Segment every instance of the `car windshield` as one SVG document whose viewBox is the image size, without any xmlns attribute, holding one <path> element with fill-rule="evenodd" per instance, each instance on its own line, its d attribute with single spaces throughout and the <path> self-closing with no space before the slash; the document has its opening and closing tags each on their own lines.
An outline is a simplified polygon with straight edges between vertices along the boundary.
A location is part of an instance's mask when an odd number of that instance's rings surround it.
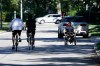
<svg viewBox="0 0 100 66">
<path fill-rule="evenodd" d="M 73 22 L 84 22 L 85 21 L 83 17 L 75 17 L 73 20 Z"/>
<path fill-rule="evenodd" d="M 71 17 L 65 17 L 60 21 L 63 22 L 69 22 L 73 20 L 75 18 Z"/>
</svg>

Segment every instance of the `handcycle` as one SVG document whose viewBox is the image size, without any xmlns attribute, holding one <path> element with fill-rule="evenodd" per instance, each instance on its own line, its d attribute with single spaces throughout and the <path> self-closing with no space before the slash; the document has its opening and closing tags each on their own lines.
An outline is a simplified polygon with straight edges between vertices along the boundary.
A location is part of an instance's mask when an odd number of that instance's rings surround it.
<svg viewBox="0 0 100 66">
<path fill-rule="evenodd" d="M 65 45 L 68 45 L 68 43 L 72 44 L 73 42 L 75 46 L 76 44 L 76 34 L 72 32 L 65 32 L 64 35 L 64 41 Z"/>
<path fill-rule="evenodd" d="M 29 50 L 30 50 L 31 47 L 33 51 L 34 46 L 34 42 L 36 40 L 32 37 L 32 33 L 29 33 L 28 36 L 28 38 L 27 38 Z"/>
</svg>

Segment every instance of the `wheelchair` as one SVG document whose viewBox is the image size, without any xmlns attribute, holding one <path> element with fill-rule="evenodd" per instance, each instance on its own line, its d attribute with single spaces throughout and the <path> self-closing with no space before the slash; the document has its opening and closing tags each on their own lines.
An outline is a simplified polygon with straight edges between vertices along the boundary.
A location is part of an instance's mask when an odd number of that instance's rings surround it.
<svg viewBox="0 0 100 66">
<path fill-rule="evenodd" d="M 64 35 L 64 44 L 67 45 L 68 45 L 68 43 L 76 45 L 76 34 L 73 32 L 65 32 Z"/>
</svg>

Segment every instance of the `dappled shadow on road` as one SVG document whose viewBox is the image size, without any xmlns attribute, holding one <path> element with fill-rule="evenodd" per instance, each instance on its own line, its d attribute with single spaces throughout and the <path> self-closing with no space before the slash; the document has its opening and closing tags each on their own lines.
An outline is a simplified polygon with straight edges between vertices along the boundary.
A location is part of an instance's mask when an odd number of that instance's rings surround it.
<svg viewBox="0 0 100 66">
<path fill-rule="evenodd" d="M 10 48 L 13 48 L 9 46 L 7 47 L 0 47 L 0 54 L 12 54 L 16 51 L 14 51 Z"/>
<path fill-rule="evenodd" d="M 35 40 L 46 42 L 64 42 L 64 38 L 59 38 L 61 39 L 54 37 L 56 38 L 50 38 L 52 37 L 48 38 L 35 38 Z M 79 37 L 77 36 L 76 38 L 77 42 L 85 42 L 90 43 L 91 42 L 90 38 L 85 38 Z"/>
<path fill-rule="evenodd" d="M 0 40 L 12 40 L 12 38 L 0 38 Z"/>
<path fill-rule="evenodd" d="M 82 45 L 73 46 L 73 45 L 68 46 L 58 45 L 51 45 L 53 46 L 38 47 L 37 46 L 34 50 L 29 53 L 29 49 L 27 52 L 26 48 L 23 48 L 23 50 L 17 52 L 17 53 L 22 54 L 31 55 L 29 54 L 33 53 L 33 55 L 38 55 L 36 56 L 42 55 L 43 57 L 36 58 L 34 59 L 35 58 L 28 59 L 20 60 L 20 62 L 31 62 L 34 64 L 21 64 L 23 65 L 19 64 L 8 64 L 0 63 L 1 66 L 5 65 L 10 66 L 89 66 L 87 65 L 91 66 L 96 65 L 95 60 L 93 58 L 89 57 L 77 57 L 79 56 L 75 57 L 73 55 L 73 57 L 69 55 L 69 58 L 68 56 L 64 56 L 58 57 L 58 55 L 63 54 L 67 54 L 65 55 L 69 54 L 73 54 L 71 53 L 75 54 L 79 54 L 78 55 L 82 54 L 86 55 L 84 54 L 88 54 L 89 51 L 92 51 L 88 49 L 91 49 L 92 48 L 91 44 L 89 47 L 89 44 L 86 48 L 86 45 L 82 46 Z M 51 56 L 48 57 L 48 54 L 51 55 L 55 54 L 57 56 L 53 56 L 49 57 Z M 6 52 L 5 50 L 4 53 Z M 14 61 L 16 61 L 15 59 Z"/>
<path fill-rule="evenodd" d="M 6 66 L 4 65 L 11 66 L 95 66 L 97 63 L 94 61 L 96 60 L 90 57 L 81 58 L 77 57 L 51 57 L 49 58 L 45 58 L 31 59 L 27 59 L 19 61 L 21 62 L 31 62 L 34 64 L 6 64 L 0 63 L 1 66 L 4 66 L 2 65 Z M 36 62 L 37 62 L 37 63 L 36 64 Z"/>
<path fill-rule="evenodd" d="M 44 58 L 40 59 L 37 60 L 40 60 L 37 64 L 34 64 L 34 61 L 32 61 L 32 59 L 27 60 L 30 61 L 28 62 L 33 62 L 33 64 L 21 64 L 23 65 L 19 64 L 3 64 L 1 63 L 0 65 L 3 66 L 96 66 L 96 65 L 92 60 L 91 58 L 82 58 L 84 59 L 80 58 Z M 39 62 L 42 62 L 40 61 L 45 62 L 47 63 L 42 63 L 40 64 Z M 70 59 L 68 61 L 65 59 Z M 63 63 L 66 62 L 68 63 Z M 75 61 L 76 61 L 76 62 L 75 63 Z"/>
<path fill-rule="evenodd" d="M 81 58 L 77 56 L 74 57 L 73 55 L 73 57 L 69 55 L 72 54 L 81 55 L 81 54 L 85 55 L 90 54 L 87 52 L 92 52 L 90 53 L 94 52 L 92 50 L 93 46 L 91 45 L 76 45 L 78 46 L 71 45 L 67 46 L 61 45 L 51 45 L 47 46 L 49 45 L 42 47 L 37 47 L 33 50 L 32 51 L 28 50 L 28 48 L 26 46 L 22 47 L 18 47 L 20 48 L 17 53 L 19 54 L 23 54 L 28 55 L 32 54 L 37 56 L 41 55 L 44 56 L 40 58 L 41 57 L 34 59 L 35 58 L 28 59 L 20 60 L 20 62 L 32 62 L 33 64 L 32 65 L 30 64 L 26 65 L 28 64 L 23 65 L 25 64 L 22 65 L 18 64 L 6 64 L 0 63 L 0 65 L 4 65 L 17 66 L 82 66 L 93 65 L 91 66 L 95 65 L 94 59 L 93 59 L 89 57 L 81 57 Z M 0 48 L 3 50 L 0 50 L 0 54 L 12 54 L 17 52 L 11 51 L 11 49 L 7 49 L 7 46 L 5 49 L 3 48 L 4 49 Z M 64 54 L 64 58 L 63 56 L 59 57 L 57 56 L 61 54 Z M 50 55 L 57 55 L 52 57 L 49 57 L 47 56 Z M 34 64 L 35 62 L 39 62 L 36 64 Z M 65 56 L 66 55 L 68 56 Z M 45 59 L 44 57 L 45 56 Z"/>
<path fill-rule="evenodd" d="M 42 31 L 37 31 L 35 32 L 47 33 L 58 33 L 58 31 L 56 30 L 40 30 Z"/>
<path fill-rule="evenodd" d="M 29 53 L 33 53 L 46 54 L 44 53 L 53 54 L 58 54 L 65 53 L 63 54 L 70 53 L 77 53 L 88 54 L 85 52 L 90 51 L 91 51 L 92 48 L 93 50 L 93 44 L 87 45 L 89 44 L 85 45 L 82 44 L 81 46 L 80 44 L 75 46 L 76 45 L 71 45 L 71 44 L 66 46 L 65 47 L 63 43 L 63 45 L 58 44 L 60 45 L 54 44 L 50 45 L 46 44 L 45 45 L 38 47 L 37 46 L 34 50 L 30 51 L 29 52 L 28 46 L 18 46 L 18 52 L 21 53 L 25 53 L 25 54 Z M 47 42 L 63 42 L 64 40 L 63 39 L 53 38 L 36 38 L 36 40 Z M 8 47 L 0 47 L 0 54 L 5 54 L 12 53 L 12 50 L 10 46 Z M 88 39 L 82 39 L 78 38 L 78 42 L 82 43 L 86 42 L 87 44 L 89 42 Z M 9 40 L 11 39 L 6 39 Z M 6 40 L 5 38 L 4 40 Z M 88 49 L 90 50 L 87 50 Z"/>
<path fill-rule="evenodd" d="M 64 39 L 52 38 L 35 38 L 35 40 L 46 42 L 59 42 L 64 41 Z"/>
<path fill-rule="evenodd" d="M 80 44 L 75 46 L 76 45 L 69 45 L 65 46 L 63 45 L 51 44 L 53 45 L 49 45 L 37 46 L 33 49 L 35 50 L 30 50 L 29 51 L 28 46 L 19 46 L 18 48 L 18 52 L 16 52 L 13 50 L 12 52 L 11 47 L 3 47 L 5 48 L 0 47 L 0 54 L 11 54 L 15 53 L 27 55 L 34 55 L 39 56 L 39 55 L 43 56 L 43 57 L 28 59 L 21 60 L 21 62 L 31 62 L 34 64 L 30 65 L 32 64 L 22 64 L 24 65 L 18 64 L 8 64 L 0 63 L 1 66 L 5 65 L 12 66 L 92 66 L 96 64 L 94 61 L 96 61 L 92 58 L 87 56 L 88 57 L 83 57 L 85 56 L 89 54 L 91 55 L 91 53 L 94 53 L 93 48 L 93 44 L 86 44 L 88 45 L 84 44 L 85 45 L 81 44 L 83 45 Z M 61 41 L 59 42 L 63 41 L 63 39 L 53 38 L 36 38 L 36 40 L 41 40 L 45 42 L 53 42 L 58 41 L 56 42 Z M 89 42 L 88 40 L 90 39 L 83 39 L 77 38 L 78 40 L 78 42 L 82 43 L 86 42 L 87 43 Z M 77 55 L 85 55 L 82 57 L 78 57 Z M 65 56 L 58 57 L 58 55 L 63 55 Z M 69 56 L 74 54 L 76 56 L 71 57 L 73 56 Z M 48 55 L 57 55 L 55 56 L 51 56 L 51 57 Z M 39 63 L 34 63 L 36 62 L 37 62 Z"/>
</svg>

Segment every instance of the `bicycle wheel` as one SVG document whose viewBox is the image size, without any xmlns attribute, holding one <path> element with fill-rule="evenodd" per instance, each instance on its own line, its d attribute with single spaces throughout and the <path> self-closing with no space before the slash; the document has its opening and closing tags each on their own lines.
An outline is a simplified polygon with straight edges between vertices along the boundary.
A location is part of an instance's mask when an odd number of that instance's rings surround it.
<svg viewBox="0 0 100 66">
<path fill-rule="evenodd" d="M 18 43 L 18 34 L 16 34 L 15 37 L 15 49 L 17 53 Z"/>
</svg>

